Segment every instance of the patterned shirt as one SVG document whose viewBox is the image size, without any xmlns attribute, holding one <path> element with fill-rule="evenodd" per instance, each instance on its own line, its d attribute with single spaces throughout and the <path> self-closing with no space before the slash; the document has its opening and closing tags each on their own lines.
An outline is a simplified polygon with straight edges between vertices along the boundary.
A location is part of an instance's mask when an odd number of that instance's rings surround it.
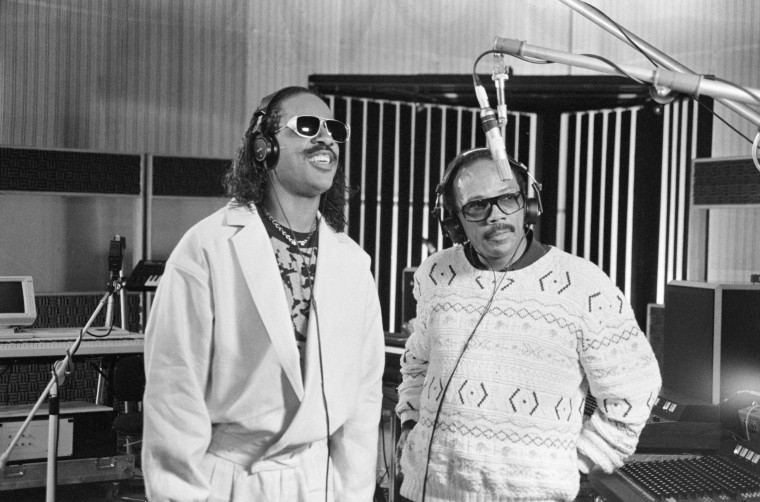
<svg viewBox="0 0 760 502">
<path fill-rule="evenodd" d="M 270 239 L 280 270 L 283 285 L 290 308 L 293 327 L 300 358 L 302 374 L 305 375 L 305 349 L 310 309 L 311 292 L 316 271 L 318 234 L 317 230 L 311 233 L 296 232 L 284 227 L 278 228 L 267 217 L 266 212 L 262 210 L 260 214 Z M 297 247 L 290 241 L 294 238 L 298 243 Z"/>
</svg>

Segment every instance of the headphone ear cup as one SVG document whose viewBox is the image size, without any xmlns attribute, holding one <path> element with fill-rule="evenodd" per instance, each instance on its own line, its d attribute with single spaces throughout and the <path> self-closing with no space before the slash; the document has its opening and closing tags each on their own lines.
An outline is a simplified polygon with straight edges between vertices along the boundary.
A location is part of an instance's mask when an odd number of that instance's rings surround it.
<svg viewBox="0 0 760 502">
<path fill-rule="evenodd" d="M 541 213 L 539 204 L 536 198 L 529 198 L 526 203 L 525 216 L 525 226 L 531 226 L 537 224 Z"/>
<path fill-rule="evenodd" d="M 257 131 L 253 134 L 252 142 L 253 156 L 255 161 L 268 169 L 272 169 L 276 166 L 279 156 L 279 146 L 276 139 Z"/>
<path fill-rule="evenodd" d="M 458 244 L 466 242 L 467 240 L 466 234 L 457 216 L 453 216 L 440 221 L 441 227 L 449 237 L 453 243 Z"/>
<path fill-rule="evenodd" d="M 465 242 L 467 239 L 466 234 L 458 218 L 455 214 L 446 216 L 446 212 L 443 208 L 442 193 L 443 187 L 440 183 L 436 189 L 437 195 L 435 206 L 432 213 L 439 223 L 442 229 L 449 238 L 456 244 Z"/>
</svg>

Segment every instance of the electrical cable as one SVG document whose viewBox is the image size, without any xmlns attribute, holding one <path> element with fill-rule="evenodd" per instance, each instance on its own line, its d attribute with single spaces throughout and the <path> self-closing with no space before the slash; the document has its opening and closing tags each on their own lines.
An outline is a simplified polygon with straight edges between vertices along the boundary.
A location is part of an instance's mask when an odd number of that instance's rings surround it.
<svg viewBox="0 0 760 502">
<path fill-rule="evenodd" d="M 474 336 L 477 329 L 484 318 L 489 311 L 499 287 L 505 278 L 515 258 L 516 254 L 525 238 L 525 233 L 524 233 L 514 250 L 503 273 L 501 278 L 497 284 L 496 277 L 496 272 L 489 260 L 476 251 L 473 245 L 472 248 L 489 266 L 493 274 L 494 289 L 479 318 L 465 342 L 446 383 L 442 391 L 431 428 L 431 432 L 428 447 L 425 472 L 423 479 L 423 488 L 421 501 L 425 502 L 428 474 L 432 448 L 433 439 L 445 396 L 457 368 L 470 343 Z M 491 208 L 491 212 L 495 209 Z"/>
<path fill-rule="evenodd" d="M 388 464 L 387 454 L 385 446 L 385 440 L 384 427 L 381 426 L 380 429 L 381 442 L 382 446 L 383 460 L 385 470 L 378 483 L 382 482 L 386 476 L 389 476 L 390 472 L 390 468 Z M 391 420 L 394 420 L 393 416 L 391 416 Z"/>
<path fill-rule="evenodd" d="M 89 330 L 85 332 L 89 335 L 94 338 L 104 338 L 111 334 L 113 330 L 113 325 L 112 325 L 108 327 L 108 331 L 101 335 L 97 335 Z"/>
<path fill-rule="evenodd" d="M 101 375 L 106 382 L 106 383 L 110 385 L 110 379 L 106 373 L 96 364 L 92 361 L 90 360 L 86 362 L 97 372 Z"/>
<path fill-rule="evenodd" d="M 719 82 L 739 90 L 747 95 L 757 102 L 757 104 L 753 104 L 753 106 L 760 106 L 760 97 L 743 86 L 722 78 L 713 76 L 704 77 L 714 81 Z"/>
<path fill-rule="evenodd" d="M 751 157 L 756 167 L 760 172 L 760 160 L 758 160 L 758 144 L 760 141 L 760 130 L 754 141 L 740 131 L 720 115 L 700 101 L 698 96 L 689 95 L 690 99 L 695 101 L 710 112 L 714 117 L 718 119 L 732 131 L 752 144 L 752 148 Z M 616 27 L 634 49 L 648 59 L 656 68 L 660 67 L 628 34 L 627 30 L 598 8 L 586 2 L 581 0 L 582 3 L 594 11 Z M 733 87 L 742 91 L 751 97 L 760 104 L 760 97 L 750 91 L 746 88 L 733 82 L 713 76 L 714 77 L 705 77 Z M 622 71 L 606 59 L 600 57 L 586 54 L 586 56 L 591 56 L 606 62 L 611 65 L 619 71 Z"/>
<path fill-rule="evenodd" d="M 756 403 L 758 402 L 753 402 L 753 405 L 749 408 L 747 412 L 746 419 L 744 420 L 745 430 L 745 436 L 747 441 L 751 441 L 749 429 L 749 424 L 751 416 L 752 411 L 753 411 L 758 408 L 760 408 L 760 404 Z"/>
<path fill-rule="evenodd" d="M 327 434 L 327 457 L 325 477 L 325 502 L 328 502 L 329 465 L 330 463 L 331 449 L 330 421 L 325 389 L 324 368 L 322 356 L 322 349 L 317 307 L 313 292 L 312 291 L 311 302 L 315 319 L 315 324 L 317 328 L 317 336 L 320 367 L 321 389 L 322 390 L 323 404 L 325 410 Z"/>
<path fill-rule="evenodd" d="M 316 301 L 314 294 L 314 286 L 315 278 L 310 276 L 311 292 L 309 303 L 315 318 L 315 323 L 317 331 L 317 339 L 319 362 L 320 378 L 322 397 L 326 420 L 326 437 L 327 455 L 325 477 L 325 502 L 328 502 L 329 484 L 329 470 L 331 454 L 331 444 L 330 421 L 326 395 L 322 347 L 321 340 L 321 334 L 319 324 L 319 318 Z M 274 194 L 277 205 L 284 218 L 291 235 L 294 242 L 298 242 L 295 236 L 295 233 L 283 208 L 276 190 L 271 182 L 270 176 L 270 185 Z M 314 250 L 312 244 L 312 252 L 308 264 L 299 245 L 295 245 L 302 262 L 303 269 L 311 275 L 311 263 L 314 257 Z M 322 210 L 315 223 L 316 226 L 315 231 L 319 229 L 322 216 Z M 275 176 L 280 180 L 276 170 L 272 170 Z M 321 203 L 323 209 L 325 200 L 323 197 Z M 313 238 L 313 234 L 309 238 L 309 242 Z"/>
<path fill-rule="evenodd" d="M 112 332 L 113 328 L 113 324 L 112 323 L 109 327 L 108 331 L 104 334 L 100 335 L 90 332 L 89 330 L 85 332 L 86 334 L 95 338 L 105 338 L 109 336 Z"/>
<path fill-rule="evenodd" d="M 692 97 L 692 99 L 719 120 L 727 127 L 733 131 L 734 133 L 743 138 L 747 141 L 751 143 L 753 141 L 749 137 L 740 131 L 734 126 L 721 116 L 705 104 L 697 97 Z"/>
<path fill-rule="evenodd" d="M 605 63 L 616 71 L 618 72 L 618 74 L 636 82 L 642 85 L 647 85 L 647 83 L 631 75 L 624 70 L 618 65 L 612 61 L 599 55 L 591 54 L 580 54 L 583 56 L 591 58 L 596 59 Z"/>
<path fill-rule="evenodd" d="M 605 13 L 596 7 L 582 0 L 578 0 L 582 3 L 588 7 L 593 10 L 612 24 L 617 27 L 620 32 L 636 50 L 649 60 L 653 66 L 658 67 L 658 65 L 636 42 L 628 35 L 627 31 L 619 24 L 611 18 Z"/>
</svg>

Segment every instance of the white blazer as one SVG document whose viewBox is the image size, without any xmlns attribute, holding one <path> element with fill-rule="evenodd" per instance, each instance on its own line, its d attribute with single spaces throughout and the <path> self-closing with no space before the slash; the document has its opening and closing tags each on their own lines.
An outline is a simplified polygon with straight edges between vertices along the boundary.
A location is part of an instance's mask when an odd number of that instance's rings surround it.
<svg viewBox="0 0 760 502">
<path fill-rule="evenodd" d="M 384 361 L 384 339 L 376 287 L 370 271 L 370 257 L 345 234 L 334 232 L 324 221 L 320 222 L 316 274 L 312 293 L 314 299 L 307 332 L 306 375 L 302 376 L 289 307 L 272 246 L 255 206 L 240 207 L 229 204 L 188 230 L 168 260 L 147 322 L 145 347 L 147 384 L 144 399 L 143 469 L 149 500 L 208 500 L 212 495 L 208 454 L 240 465 L 261 484 L 280 482 L 266 476 L 300 465 L 303 452 L 326 438 L 326 423 L 320 369 L 325 373 L 324 398 L 327 404 L 331 438 L 331 456 L 336 500 L 371 501 L 374 492 Z M 324 487 L 325 457 L 315 472 Z"/>
</svg>

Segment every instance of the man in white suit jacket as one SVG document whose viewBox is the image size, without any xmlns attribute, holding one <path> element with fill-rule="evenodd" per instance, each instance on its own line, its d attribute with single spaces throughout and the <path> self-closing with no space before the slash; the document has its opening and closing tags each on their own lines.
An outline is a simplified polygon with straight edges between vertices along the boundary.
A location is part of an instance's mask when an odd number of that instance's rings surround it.
<svg viewBox="0 0 760 502">
<path fill-rule="evenodd" d="M 150 501 L 371 501 L 374 493 L 384 360 L 384 339 L 376 287 L 370 271 L 370 257 L 344 233 L 345 176 L 338 160 L 339 144 L 349 139 L 349 127 L 333 119 L 331 111 L 321 98 L 304 88 L 288 87 L 264 98 L 254 114 L 237 155 L 224 180 L 232 202 L 189 229 L 168 259 L 151 311 L 146 331 L 146 378 L 142 463 L 147 493 Z"/>
</svg>

